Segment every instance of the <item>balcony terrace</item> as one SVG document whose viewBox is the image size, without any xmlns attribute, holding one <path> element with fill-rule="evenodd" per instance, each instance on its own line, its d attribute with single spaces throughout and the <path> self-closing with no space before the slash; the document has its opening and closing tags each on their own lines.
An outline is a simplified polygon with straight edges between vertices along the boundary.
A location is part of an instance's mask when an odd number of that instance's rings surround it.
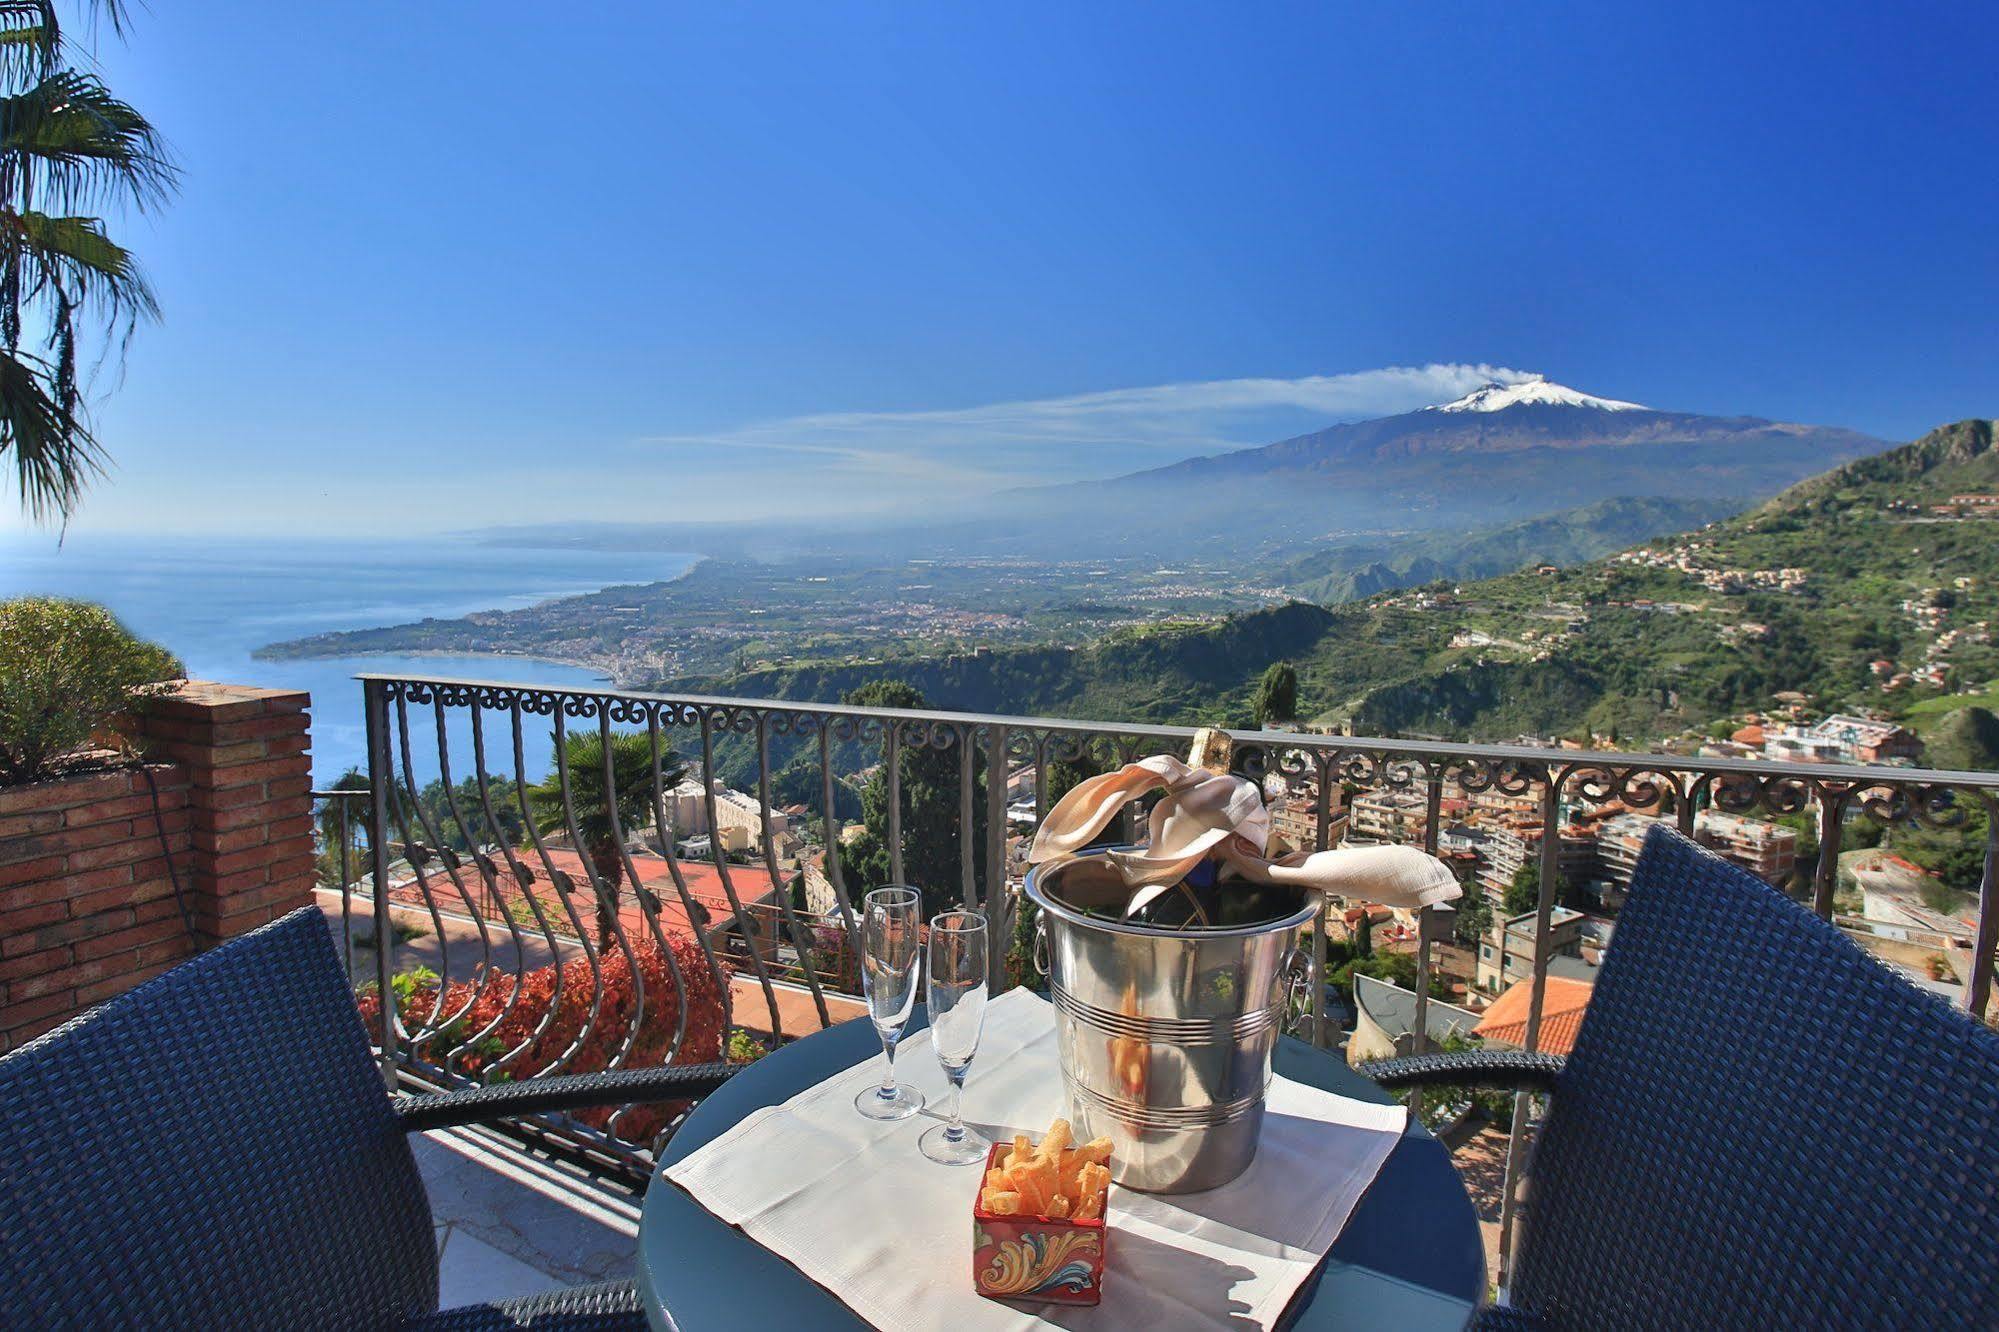
<svg viewBox="0 0 1999 1332">
<path fill-rule="evenodd" d="M 1042 774 L 1106 769 L 1145 754 L 1186 749 L 1193 729 L 597 690 L 543 689 L 445 678 L 369 676 L 362 682 L 371 756 L 366 789 L 313 792 L 318 903 L 329 921 L 381 1073 L 394 1090 L 418 1093 L 541 1082 L 573 1074 L 744 1060 L 866 1013 L 857 995 L 855 907 L 862 890 L 923 872 L 925 894 L 987 915 L 996 939 L 1021 941 L 1027 772 L 1036 822 L 1057 794 Z M 1694 833 L 1705 819 L 1809 818 L 1818 852 L 1789 887 L 1816 915 L 1989 1022 L 1999 915 L 1999 774 L 1374 739 L 1284 732 L 1234 732 L 1233 765 L 1271 794 L 1303 793 L 1316 817 L 1292 820 L 1326 849 L 1343 805 L 1423 806 L 1403 824 L 1433 853 L 1446 826 L 1440 808 L 1489 809 L 1509 848 L 1538 854 L 1539 898 L 1524 922 L 1526 974 L 1506 997 L 1510 1038 L 1487 1046 L 1543 1052 L 1556 1008 L 1569 1041 L 1588 983 L 1565 979 L 1551 1004 L 1552 928 L 1573 923 L 1574 839 L 1538 833 L 1574 825 L 1576 810 L 1615 809 L 1616 856 L 1626 882 L 1634 817 Z M 519 1113 L 497 1128 L 433 1130 L 417 1149 L 437 1213 L 449 1302 L 592 1281 L 630 1266 L 637 1202 L 685 1108 L 632 1105 Z M 1854 830 L 1911 827 L 1978 836 L 1985 858 L 1963 938 L 1937 937 L 1930 953 L 1873 938 L 1841 886 L 1841 854 Z M 1523 1092 L 1492 1122 L 1457 1131 L 1461 1166 L 1488 1208 L 1492 1280 L 1504 1287 L 1518 1252 L 1528 1153 L 1542 1102 Z M 1372 1031 L 1367 1051 L 1420 1055 L 1433 1046 L 1432 995 L 1480 1010 L 1494 998 L 1454 972 L 1478 951 L 1454 946 L 1451 907 L 1409 913 L 1385 936 L 1410 959 L 1400 1033 Z M 733 856 L 683 857 L 651 771 L 699 771 L 708 827 L 720 826 L 716 790 L 739 789 L 762 821 Z M 1346 1045 L 1332 973 L 1353 947 L 1329 902 L 1310 936 L 1310 975 L 1288 1008 L 1288 1030 L 1321 1049 Z M 1042 982 L 1026 945 L 992 951 L 994 989 Z M 548 773 L 529 770 L 527 737 L 559 731 Z M 617 759 L 619 736 L 642 756 L 638 791 Z M 1757 942 L 1716 936 L 1700 946 L 1725 951 Z M 793 846 L 771 825 L 788 801 Z M 1472 895 L 1481 871 L 1460 856 Z"/>
</svg>

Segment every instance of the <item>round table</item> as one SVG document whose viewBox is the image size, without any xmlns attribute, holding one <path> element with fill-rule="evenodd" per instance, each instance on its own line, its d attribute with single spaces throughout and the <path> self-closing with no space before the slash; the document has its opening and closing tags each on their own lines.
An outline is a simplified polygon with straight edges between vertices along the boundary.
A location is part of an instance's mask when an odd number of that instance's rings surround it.
<svg viewBox="0 0 1999 1332">
<path fill-rule="evenodd" d="M 1284 1325 L 1298 1329 L 1463 1327 L 1485 1288 L 1485 1258 L 1475 1212 L 1445 1148 L 1412 1120 L 1315 1275 L 1297 1294 Z M 863 1328 L 868 1326 L 823 1288 L 740 1231 L 716 1218 L 680 1188 L 656 1176 L 645 1196 L 639 1234 L 638 1284 L 653 1328 L 683 1332 L 744 1328 Z M 755 1109 L 778 1104 L 837 1072 L 881 1053 L 871 1022 L 859 1020 L 841 1024 L 777 1050 L 745 1069 L 700 1104 L 667 1145 L 659 1164 L 662 1169 L 696 1151 Z M 1385 1103 L 1388 1095 L 1329 1053 L 1286 1037 L 1275 1052 L 1276 1071 L 1295 1080 L 1358 1099 Z M 908 1032 L 920 1031 L 925 1020 L 919 1008 Z"/>
</svg>

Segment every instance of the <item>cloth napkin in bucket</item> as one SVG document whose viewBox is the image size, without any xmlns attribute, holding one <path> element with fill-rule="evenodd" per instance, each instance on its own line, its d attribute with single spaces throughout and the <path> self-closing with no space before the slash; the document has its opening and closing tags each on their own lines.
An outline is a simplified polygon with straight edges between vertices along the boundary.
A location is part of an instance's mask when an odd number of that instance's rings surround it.
<svg viewBox="0 0 1999 1332">
<path fill-rule="evenodd" d="M 947 1103 L 944 1079 L 923 1035 L 899 1052 L 898 1075 L 928 1096 L 932 1110 L 901 1122 L 875 1122 L 855 1113 L 852 1097 L 881 1075 L 879 1057 L 844 1071 L 779 1105 L 761 1109 L 663 1173 L 715 1215 L 778 1254 L 879 1328 L 1020 1329 L 1048 1324 L 1078 1328 L 1272 1327 L 1332 1243 L 1406 1127 L 1406 1108 L 1352 1100 L 1279 1077 L 1272 1080 L 1258 1155 L 1248 1171 L 1225 1187 L 1198 1194 L 1163 1196 L 1112 1188 L 1108 1212 L 1111 1235 L 1102 1303 L 1094 1307 L 1002 1304 L 974 1294 L 971 1277 L 972 1211 L 981 1171 L 932 1163 L 920 1154 L 915 1141 Z M 1030 992 L 1017 989 L 992 1000 L 967 1089 L 966 1120 L 994 1138 L 1009 1138 L 1016 1131 L 1038 1138 L 1053 1118 L 1065 1113 L 1051 1005 Z"/>
</svg>

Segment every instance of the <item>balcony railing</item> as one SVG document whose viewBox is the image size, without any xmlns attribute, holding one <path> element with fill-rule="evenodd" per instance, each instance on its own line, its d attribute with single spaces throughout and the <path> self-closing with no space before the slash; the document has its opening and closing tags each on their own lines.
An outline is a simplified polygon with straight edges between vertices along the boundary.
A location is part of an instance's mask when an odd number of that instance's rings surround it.
<svg viewBox="0 0 1999 1332">
<path fill-rule="evenodd" d="M 1058 771 L 1102 770 L 1150 753 L 1187 750 L 1189 728 L 365 675 L 370 789 L 321 793 L 343 946 L 388 1077 L 442 1087 L 752 1050 L 745 1040 L 783 1041 L 855 1014 L 856 903 L 875 880 L 917 883 L 931 912 L 952 905 L 986 912 L 996 941 L 1015 939 L 1022 849 L 1052 800 Z M 1437 852 L 1447 801 L 1513 805 L 1516 825 L 1562 828 L 1575 810 L 1617 805 L 1694 830 L 1699 811 L 1809 818 L 1819 849 L 1797 889 L 1821 917 L 1834 920 L 1841 851 L 1857 826 L 1918 828 L 1983 846 L 1973 937 L 1960 970 L 1964 1006 L 1988 1013 L 1999 932 L 1999 774 L 1233 731 L 1235 768 L 1269 789 L 1308 793 L 1312 850 L 1334 842 L 1338 807 L 1370 789 L 1421 795 L 1420 844 Z M 537 1128 L 641 1178 L 666 1123 L 628 1109 L 594 1124 L 552 1118 Z M 1526 1048 L 1538 1049 L 1564 851 L 1561 836 L 1541 836 Z M 739 852 L 683 857 L 675 844 L 692 831 L 725 843 L 715 783 L 727 778 L 759 811 Z M 1331 905 L 1313 935 L 1311 996 L 1294 1015 L 1297 1034 L 1326 1045 L 1338 1039 L 1326 1011 Z M 1415 1040 L 1421 1049 L 1438 935 L 1435 919 L 1417 922 Z M 1505 1265 L 1530 1105 L 1517 1100 L 1502 1208 L 1501 1268 Z M 699 773 L 698 798 L 681 798 L 643 775 L 666 767 Z M 1014 983 L 1027 950 L 994 948 L 995 985 Z M 841 840 L 865 804 L 873 822 L 858 842 Z M 597 747 L 572 750 L 562 735 L 593 737 Z M 577 771 L 571 754 L 589 752 L 590 771 Z"/>
</svg>

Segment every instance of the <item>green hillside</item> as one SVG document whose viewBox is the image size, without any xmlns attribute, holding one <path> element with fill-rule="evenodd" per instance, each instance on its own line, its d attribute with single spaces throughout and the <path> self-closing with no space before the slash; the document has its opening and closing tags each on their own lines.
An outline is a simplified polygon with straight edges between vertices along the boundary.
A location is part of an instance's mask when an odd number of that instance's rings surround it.
<svg viewBox="0 0 1999 1332">
<path fill-rule="evenodd" d="M 1305 600 L 1330 606 L 1440 579 L 1481 579 L 1545 563 L 1567 566 L 1620 550 L 1653 536 L 1692 529 L 1739 512 L 1744 506 L 1731 500 L 1704 498 L 1618 497 L 1512 524 L 1466 532 L 1420 533 L 1392 541 L 1372 540 L 1317 545 L 1301 553 L 1281 553 L 1271 569 L 1271 581 Z"/>
<path fill-rule="evenodd" d="M 1769 704 L 1775 691 L 1803 689 L 1822 707 L 1865 706 L 1926 716 L 1931 730 L 1952 710 L 1940 701 L 1999 681 L 1999 521 L 1934 514 L 1930 508 L 1961 492 L 1999 492 L 1992 422 L 1969 420 L 1807 481 L 1748 514 L 1552 573 L 1521 572 L 1464 584 L 1433 583 L 1330 609 L 1297 603 L 1212 624 L 1115 636 L 1083 649 L 999 649 L 896 663 L 892 669 L 847 663 L 751 673 L 715 683 L 733 693 L 828 699 L 887 669 L 917 685 L 937 707 L 1182 722 L 1244 719 L 1255 678 L 1270 661 L 1289 658 L 1299 668 L 1301 709 L 1309 716 L 1351 719 L 1361 732 L 1483 739 L 1591 731 L 1630 742 L 1709 726 L 1715 719 Z M 1977 717 L 1953 722 L 1950 748 L 1975 756 L 1990 737 Z M 1886 683 L 1930 670 L 1942 683 Z"/>
</svg>

